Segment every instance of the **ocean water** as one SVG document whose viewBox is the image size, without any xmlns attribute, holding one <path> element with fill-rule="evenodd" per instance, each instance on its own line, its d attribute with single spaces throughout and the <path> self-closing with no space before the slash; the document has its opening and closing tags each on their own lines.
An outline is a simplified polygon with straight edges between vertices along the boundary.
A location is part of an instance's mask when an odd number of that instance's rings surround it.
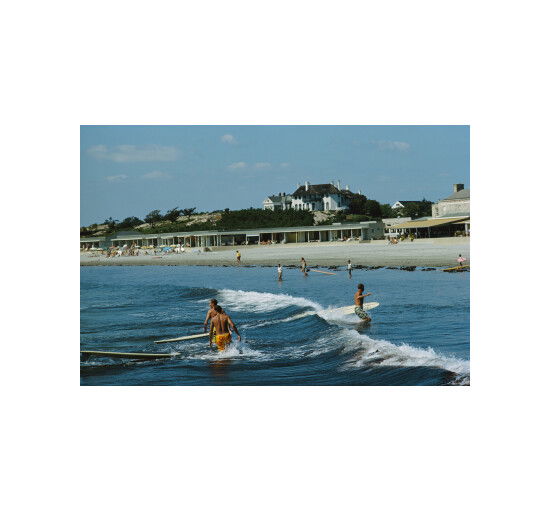
<svg viewBox="0 0 550 510">
<path fill-rule="evenodd" d="M 365 270 L 354 270 L 351 277 L 343 269 L 333 276 L 310 272 L 306 277 L 298 269 L 285 269 L 282 282 L 277 282 L 276 269 L 271 267 L 117 266 L 113 267 L 81 267 L 81 350 L 90 350 L 174 353 L 174 358 L 146 361 L 136 361 L 95 357 L 81 363 L 81 385 L 469 385 L 469 273 L 446 273 L 441 271 Z M 236 341 L 224 352 L 211 351 L 205 338 L 166 344 L 153 344 L 156 340 L 201 333 L 210 298 L 216 298 L 238 326 L 243 342 Z M 330 309 L 353 304 L 353 294 L 361 281 L 372 295 L 366 299 L 379 302 L 380 306 L 370 311 L 373 321 L 366 326 L 353 315 L 344 316 Z"/>
</svg>

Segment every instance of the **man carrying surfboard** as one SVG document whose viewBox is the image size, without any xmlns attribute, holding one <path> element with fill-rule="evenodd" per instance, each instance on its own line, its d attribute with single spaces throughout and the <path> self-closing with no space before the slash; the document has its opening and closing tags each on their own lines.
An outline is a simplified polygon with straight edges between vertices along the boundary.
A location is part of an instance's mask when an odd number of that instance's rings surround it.
<svg viewBox="0 0 550 510">
<path fill-rule="evenodd" d="M 364 289 L 364 285 L 360 282 L 357 287 L 358 291 L 354 294 L 355 312 L 358 317 L 367 322 L 371 321 L 371 317 L 363 310 L 363 304 L 364 298 L 373 294 L 369 292 L 363 295 Z"/>
<path fill-rule="evenodd" d="M 230 317 L 225 313 L 219 305 L 215 305 L 214 310 L 217 314 L 212 317 L 210 325 L 210 339 L 209 337 L 210 348 L 215 343 L 217 347 L 218 351 L 223 351 L 231 342 L 231 329 L 235 332 L 240 342 L 241 338 L 237 328 Z"/>
</svg>

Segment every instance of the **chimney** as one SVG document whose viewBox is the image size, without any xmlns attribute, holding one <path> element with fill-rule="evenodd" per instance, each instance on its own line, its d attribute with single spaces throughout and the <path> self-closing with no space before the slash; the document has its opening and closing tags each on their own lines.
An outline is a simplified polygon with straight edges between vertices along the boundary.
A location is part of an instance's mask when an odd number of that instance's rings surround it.
<svg viewBox="0 0 550 510">
<path fill-rule="evenodd" d="M 337 180 L 337 189 L 340 190 L 341 190 L 341 187 L 340 180 Z"/>
<path fill-rule="evenodd" d="M 361 194 L 361 189 L 358 189 L 358 194 L 361 195 L 362 193 Z"/>
<path fill-rule="evenodd" d="M 284 192 L 283 191 L 282 196 L 286 196 L 286 192 Z"/>
<path fill-rule="evenodd" d="M 453 190 L 455 193 L 464 189 L 464 184 L 453 184 Z"/>
<path fill-rule="evenodd" d="M 283 196 L 282 195 L 281 191 L 280 193 L 279 191 L 279 197 Z"/>
<path fill-rule="evenodd" d="M 309 183 L 310 185 L 309 181 L 305 181 L 305 191 L 308 191 L 309 189 Z"/>
<path fill-rule="evenodd" d="M 346 190 L 349 191 L 349 185 L 346 185 Z"/>
</svg>

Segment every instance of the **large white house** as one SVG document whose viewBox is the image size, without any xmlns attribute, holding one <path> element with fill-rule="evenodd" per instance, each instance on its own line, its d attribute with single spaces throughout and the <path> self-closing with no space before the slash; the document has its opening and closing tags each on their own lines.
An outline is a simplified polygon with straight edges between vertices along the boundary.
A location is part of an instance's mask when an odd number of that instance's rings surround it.
<svg viewBox="0 0 550 510">
<path fill-rule="evenodd" d="M 349 207 L 352 199 L 357 196 L 361 195 L 360 190 L 357 194 L 349 190 L 349 186 L 341 190 L 340 181 L 334 182 L 327 184 L 312 184 L 307 181 L 303 185 L 299 185 L 295 192 L 290 195 L 282 194 L 271 196 L 265 199 L 263 203 L 263 209 L 279 210 L 292 209 L 299 210 L 322 211 L 334 211 L 343 210 Z"/>
</svg>

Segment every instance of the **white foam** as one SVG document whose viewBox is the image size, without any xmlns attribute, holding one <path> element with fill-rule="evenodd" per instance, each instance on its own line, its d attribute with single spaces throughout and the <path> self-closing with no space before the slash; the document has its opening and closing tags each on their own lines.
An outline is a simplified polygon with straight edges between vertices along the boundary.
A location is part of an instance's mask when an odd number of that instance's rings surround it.
<svg viewBox="0 0 550 510">
<path fill-rule="evenodd" d="M 292 296 L 287 294 L 278 294 L 248 291 L 225 289 L 218 291 L 220 304 L 230 312 L 233 310 L 238 311 L 244 311 L 254 313 L 261 313 L 294 306 L 305 308 L 312 308 L 317 311 L 322 309 L 321 305 L 305 298 Z"/>
<path fill-rule="evenodd" d="M 352 365 L 359 367 L 375 362 L 381 366 L 393 366 L 410 367 L 417 366 L 432 367 L 447 370 L 461 376 L 469 378 L 470 361 L 436 353 L 432 348 L 420 348 L 411 346 L 405 343 L 399 345 L 383 340 L 376 340 L 352 330 L 346 330 L 341 332 L 342 337 L 348 337 L 348 348 L 359 348 L 359 356 Z"/>
</svg>

